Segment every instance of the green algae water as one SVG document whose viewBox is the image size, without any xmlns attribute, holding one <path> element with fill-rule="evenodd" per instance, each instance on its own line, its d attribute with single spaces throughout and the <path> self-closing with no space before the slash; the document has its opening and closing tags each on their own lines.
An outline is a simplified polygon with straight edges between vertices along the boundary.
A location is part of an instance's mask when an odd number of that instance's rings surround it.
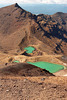
<svg viewBox="0 0 67 100">
<path fill-rule="evenodd" d="M 20 63 L 20 61 L 16 60 L 12 62 L 16 63 Z"/>
<path fill-rule="evenodd" d="M 36 66 L 40 68 L 45 69 L 51 73 L 54 73 L 63 69 L 64 69 L 64 66 L 56 64 L 45 62 L 32 62 L 34 63 L 30 62 L 26 62 L 28 63 Z"/>
<path fill-rule="evenodd" d="M 35 48 L 30 46 L 23 49 L 27 50 L 26 53 L 32 53 L 35 49 Z"/>
</svg>

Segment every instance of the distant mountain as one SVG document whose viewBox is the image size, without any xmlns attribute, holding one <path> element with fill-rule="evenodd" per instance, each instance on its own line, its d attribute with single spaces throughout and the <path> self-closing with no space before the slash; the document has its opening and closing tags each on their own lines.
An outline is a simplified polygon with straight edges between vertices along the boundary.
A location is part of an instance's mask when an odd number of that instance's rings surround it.
<svg viewBox="0 0 67 100">
<path fill-rule="evenodd" d="M 65 55 L 67 55 L 67 13 L 58 12 L 53 15 L 47 15 L 41 14 L 37 15 L 37 16 L 27 11 L 26 11 L 23 9 L 16 3 L 17 4 L 13 4 L 13 5 L 1 8 L 0 9 L 0 50 L 3 51 L 18 50 L 16 51 L 21 50 L 25 49 L 23 48 L 29 45 L 38 45 L 39 43 L 39 49 L 41 49 L 41 50 L 46 52 L 50 54 L 57 53 L 61 53 Z"/>
</svg>

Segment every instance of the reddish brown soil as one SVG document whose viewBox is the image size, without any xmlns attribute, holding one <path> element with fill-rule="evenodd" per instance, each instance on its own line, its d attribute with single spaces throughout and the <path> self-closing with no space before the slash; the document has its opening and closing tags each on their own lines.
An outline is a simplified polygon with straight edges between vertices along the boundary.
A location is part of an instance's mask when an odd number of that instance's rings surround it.
<svg viewBox="0 0 67 100">
<path fill-rule="evenodd" d="M 67 13 L 61 13 L 59 12 L 51 16 L 47 15 L 42 15 L 44 14 L 36 15 L 38 16 L 31 14 L 33 13 L 28 12 L 23 9 L 17 4 L 13 4 L 13 5 L 7 7 L 1 8 L 0 9 L 0 51 L 3 51 L 8 53 L 8 51 L 12 50 L 16 50 L 16 52 L 16 53 L 21 50 L 23 50 L 23 48 L 29 45 L 38 45 L 39 43 L 39 49 L 50 54 L 57 53 L 62 54 L 60 53 L 67 55 L 67 27 L 66 29 L 67 23 L 66 19 L 67 17 Z M 13 51 L 14 52 L 15 54 L 15 51 Z"/>
<path fill-rule="evenodd" d="M 26 76 L 24 77 L 29 76 L 31 76 L 29 77 L 34 76 L 53 76 L 53 74 L 52 74 L 47 71 L 43 69 L 41 69 L 33 65 L 28 64 L 24 63 L 18 63 L 20 64 L 9 65 L 11 66 L 4 65 L 7 67 L 1 68 L 0 69 L 0 73 L 1 77 L 2 75 L 6 76 L 10 75 L 11 76 Z"/>
<path fill-rule="evenodd" d="M 15 5 L 7 6 L 9 7 L 0 8 L 0 100 L 67 100 L 67 77 L 56 77 L 52 74 L 47 71 L 25 63 L 15 64 L 11 64 L 13 63 L 9 62 L 9 59 L 20 60 L 20 62 L 33 61 L 37 61 L 39 60 L 44 61 L 61 64 L 63 65 L 63 62 L 56 58 L 57 56 L 60 57 L 62 57 L 54 54 L 58 53 L 56 54 L 61 54 L 67 56 L 67 13 L 60 13 L 60 12 L 50 16 L 41 14 L 36 16 L 28 12 L 21 8 L 18 4 L 13 4 Z M 24 47 L 26 47 L 27 46 L 34 46 L 36 50 L 29 56 L 31 57 L 19 55 L 24 52 Z M 65 74 L 66 74 L 67 70 L 63 70 L 65 71 L 60 71 Z M 51 53 L 51 57 L 50 55 Z"/>
<path fill-rule="evenodd" d="M 11 78 L 0 78 L 0 100 L 67 100 L 67 78 L 61 77 L 56 78 L 58 77 L 49 77 L 51 78 L 43 77 L 35 77 L 37 78 L 33 77 L 29 78 L 30 77 L 26 78 L 28 77 L 23 78 L 25 77 L 16 78 L 15 77 Z M 41 79 L 44 78 L 44 81 Z"/>
<path fill-rule="evenodd" d="M 43 70 L 32 65 L 27 64 L 23 63 L 19 64 L 14 64 L 7 66 L 9 65 L 1 66 L 4 68 L 0 68 L 0 100 L 66 100 L 67 98 L 67 78 L 65 77 L 56 77 L 54 76 L 50 73 L 45 70 Z"/>
</svg>

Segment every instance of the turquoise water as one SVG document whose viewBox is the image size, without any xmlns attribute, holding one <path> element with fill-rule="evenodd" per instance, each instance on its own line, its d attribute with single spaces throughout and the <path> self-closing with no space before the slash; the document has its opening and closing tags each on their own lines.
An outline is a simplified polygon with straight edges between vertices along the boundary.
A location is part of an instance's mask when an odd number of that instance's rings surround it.
<svg viewBox="0 0 67 100">
<path fill-rule="evenodd" d="M 51 73 L 54 73 L 63 69 L 64 69 L 64 66 L 56 64 L 45 62 L 41 62 L 43 61 L 39 62 L 32 62 L 34 63 L 30 62 L 26 62 L 33 65 L 34 65 L 43 69 L 45 69 Z"/>
<path fill-rule="evenodd" d="M 35 48 L 30 46 L 23 49 L 27 50 L 26 53 L 32 53 L 35 49 Z"/>
<path fill-rule="evenodd" d="M 19 63 L 21 62 L 17 60 L 16 60 L 12 62 Z"/>
</svg>

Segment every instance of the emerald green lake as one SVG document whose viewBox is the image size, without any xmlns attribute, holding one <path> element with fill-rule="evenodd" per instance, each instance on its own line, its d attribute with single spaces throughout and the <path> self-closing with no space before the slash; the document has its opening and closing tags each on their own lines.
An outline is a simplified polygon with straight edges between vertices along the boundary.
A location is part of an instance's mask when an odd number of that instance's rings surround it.
<svg viewBox="0 0 67 100">
<path fill-rule="evenodd" d="M 21 62 L 17 60 L 16 60 L 12 62 L 19 63 Z"/>
<path fill-rule="evenodd" d="M 32 62 L 34 63 L 30 62 L 26 62 L 28 63 L 36 66 L 40 68 L 45 69 L 51 73 L 54 73 L 63 69 L 64 69 L 64 66 L 57 64 L 50 63 L 46 62 L 41 62 L 43 61 L 39 62 Z"/>
<path fill-rule="evenodd" d="M 25 52 L 27 53 L 32 53 L 35 49 L 36 48 L 30 46 L 23 49 L 28 51 Z"/>
</svg>

